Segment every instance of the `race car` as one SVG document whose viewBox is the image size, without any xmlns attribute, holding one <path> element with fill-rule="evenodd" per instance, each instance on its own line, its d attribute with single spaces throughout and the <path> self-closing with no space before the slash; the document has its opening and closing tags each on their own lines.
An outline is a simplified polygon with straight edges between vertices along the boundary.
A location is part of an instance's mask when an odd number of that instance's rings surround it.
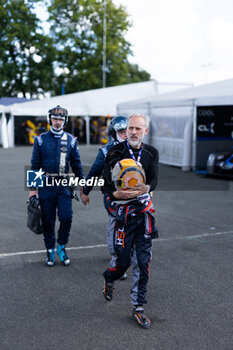
<svg viewBox="0 0 233 350">
<path fill-rule="evenodd" d="M 233 150 L 231 151 L 221 152 L 217 152 L 209 154 L 207 162 L 207 174 L 212 175 L 217 175 L 233 177 Z"/>
</svg>

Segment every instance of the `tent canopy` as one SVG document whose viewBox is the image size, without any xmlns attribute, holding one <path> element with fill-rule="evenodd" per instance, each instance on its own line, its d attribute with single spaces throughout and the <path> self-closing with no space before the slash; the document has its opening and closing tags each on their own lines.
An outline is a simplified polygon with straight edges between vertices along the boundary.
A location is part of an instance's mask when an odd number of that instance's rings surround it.
<svg viewBox="0 0 233 350">
<path fill-rule="evenodd" d="M 226 104 L 230 105 L 233 104 L 233 79 L 229 79 L 223 81 L 212 83 L 207 84 L 190 88 L 186 88 L 181 90 L 171 92 L 158 95 L 150 96 L 140 99 L 126 102 L 118 104 L 118 111 L 123 112 L 133 108 L 134 109 L 146 108 L 147 106 L 154 107 L 178 106 L 199 105 L 215 105 Z"/>
<path fill-rule="evenodd" d="M 17 103 L 21 103 L 28 102 L 34 100 L 34 99 L 21 98 L 15 97 L 4 97 L 0 98 L 0 104 L 6 106 L 7 106 Z"/>
<path fill-rule="evenodd" d="M 57 105 L 61 105 L 67 109 L 70 116 L 89 115 L 97 116 L 108 115 L 116 115 L 117 112 L 116 107 L 119 102 L 129 101 L 139 97 L 145 97 L 149 95 L 153 95 L 157 93 L 157 82 L 153 80 L 153 81 L 144 82 L 111 87 L 100 89 L 90 90 L 82 92 L 63 95 L 53 97 L 35 101 L 12 105 L 11 110 L 13 115 L 36 116 L 46 116 L 49 109 Z"/>
<path fill-rule="evenodd" d="M 202 148 L 200 147 L 200 141 L 197 148 L 197 138 L 196 134 L 197 126 L 196 107 L 211 106 L 233 105 L 233 79 L 229 79 L 223 81 L 212 83 L 153 96 L 118 104 L 118 114 L 125 114 L 140 113 L 149 115 L 151 119 L 149 139 L 150 143 L 159 149 L 161 163 L 169 164 L 179 166 L 186 170 L 190 169 L 192 164 L 193 167 L 202 167 L 206 165 L 208 154 L 217 150 L 221 151 L 229 148 L 233 140 L 227 141 L 213 139 L 202 142 Z M 208 128 L 208 123 L 203 120 L 204 127 Z"/>
<path fill-rule="evenodd" d="M 174 90 L 192 86 L 190 83 L 173 83 L 165 82 L 161 83 L 154 80 L 151 81 L 134 83 L 117 86 L 98 89 L 58 96 L 35 101 L 12 105 L 11 110 L 12 114 L 16 116 L 18 115 L 31 116 L 46 116 L 49 109 L 57 105 L 67 108 L 70 116 L 92 116 L 115 115 L 117 114 L 117 104 L 128 101 L 135 100 L 135 99 L 155 95 L 162 92 Z"/>
</svg>

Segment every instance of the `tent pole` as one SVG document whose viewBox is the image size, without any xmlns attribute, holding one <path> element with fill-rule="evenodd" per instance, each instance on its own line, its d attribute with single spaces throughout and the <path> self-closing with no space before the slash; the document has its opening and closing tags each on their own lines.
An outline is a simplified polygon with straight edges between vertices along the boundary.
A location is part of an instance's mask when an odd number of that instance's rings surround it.
<svg viewBox="0 0 233 350">
<path fill-rule="evenodd" d="M 85 116 L 86 126 L 86 144 L 89 145 L 90 145 L 90 116 Z"/>
<path fill-rule="evenodd" d="M 7 129 L 8 141 L 8 145 L 9 147 L 13 147 L 15 146 L 14 137 L 15 139 L 14 130 L 14 117 L 11 112 L 10 115 L 10 117 L 7 123 Z"/>
<path fill-rule="evenodd" d="M 197 106 L 195 104 L 195 100 L 193 103 L 193 135 L 192 152 L 192 167 L 194 172 L 196 169 L 197 164 L 196 163 L 197 151 L 196 147 L 197 149 Z"/>
<path fill-rule="evenodd" d="M 191 115 L 187 123 L 186 124 L 184 131 L 184 137 L 183 154 L 182 167 L 182 171 L 189 171 L 191 170 L 192 146 L 192 133 L 193 119 Z"/>
<path fill-rule="evenodd" d="M 71 134 L 74 135 L 74 130 L 75 132 L 74 127 L 74 118 L 71 118 Z"/>
<path fill-rule="evenodd" d="M 1 133 L 1 137 L 2 147 L 5 148 L 9 148 L 8 134 L 7 131 L 7 122 L 5 113 L 3 110 L 2 114 L 1 121 L 0 125 L 1 123 L 1 127 L 0 131 Z"/>
<path fill-rule="evenodd" d="M 147 105 L 147 110 L 148 116 L 150 119 L 151 121 L 152 113 L 151 103 L 149 102 Z M 148 134 L 149 138 L 149 144 L 152 144 L 152 131 L 150 127 L 151 125 L 151 124 L 150 122 L 149 129 L 149 136 Z"/>
</svg>

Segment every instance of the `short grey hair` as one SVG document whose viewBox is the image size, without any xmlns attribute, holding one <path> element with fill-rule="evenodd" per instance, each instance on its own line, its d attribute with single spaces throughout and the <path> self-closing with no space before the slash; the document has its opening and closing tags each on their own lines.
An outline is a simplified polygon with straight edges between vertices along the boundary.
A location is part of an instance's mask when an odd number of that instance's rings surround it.
<svg viewBox="0 0 233 350">
<path fill-rule="evenodd" d="M 146 128 L 148 128 L 150 123 L 150 119 L 149 116 L 141 114 L 132 114 L 132 115 L 128 117 L 128 121 L 134 117 L 141 117 L 145 120 L 144 121 Z"/>
</svg>

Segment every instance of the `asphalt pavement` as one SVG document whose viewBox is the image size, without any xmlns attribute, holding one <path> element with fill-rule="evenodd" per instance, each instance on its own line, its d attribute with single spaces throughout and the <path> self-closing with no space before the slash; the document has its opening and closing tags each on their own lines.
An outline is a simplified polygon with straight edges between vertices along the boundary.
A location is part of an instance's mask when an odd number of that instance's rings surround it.
<svg viewBox="0 0 233 350">
<path fill-rule="evenodd" d="M 0 350 L 52 349 L 61 350 L 71 349 L 86 350 L 132 349 L 145 350 L 233 350 L 233 295 L 232 291 L 233 239 L 233 183 L 223 179 L 210 178 L 190 172 L 184 173 L 179 168 L 160 165 L 159 185 L 153 196 L 160 239 L 154 240 L 152 261 L 150 265 L 150 277 L 148 285 L 148 302 L 144 310 L 152 322 L 150 330 L 141 329 L 131 318 L 132 308 L 130 301 L 131 269 L 126 280 L 116 282 L 114 299 L 109 303 L 102 296 L 103 277 L 102 273 L 108 265 L 109 257 L 105 239 L 107 215 L 104 209 L 100 192 L 96 190 L 92 191 L 90 206 L 84 207 L 81 202 L 73 202 L 74 217 L 68 251 L 72 264 L 68 267 L 62 266 L 57 259 L 56 267 L 47 268 L 44 263 L 46 257 L 42 236 L 33 234 L 26 228 L 26 201 L 29 193 L 25 189 L 25 167 L 30 165 L 32 146 L 9 149 L 0 149 L 0 206 L 1 210 L 0 223 Z M 91 165 L 98 150 L 98 146 L 80 146 L 81 159 L 86 166 Z"/>
</svg>

